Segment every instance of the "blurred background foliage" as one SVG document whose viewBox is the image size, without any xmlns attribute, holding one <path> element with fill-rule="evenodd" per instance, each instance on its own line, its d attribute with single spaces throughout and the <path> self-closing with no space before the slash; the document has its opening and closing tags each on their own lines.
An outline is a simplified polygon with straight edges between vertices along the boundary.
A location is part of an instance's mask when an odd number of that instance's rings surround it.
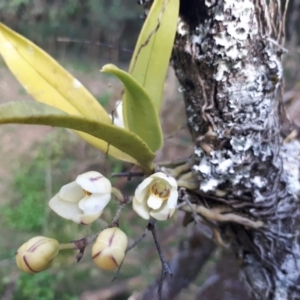
<svg viewBox="0 0 300 300">
<path fill-rule="evenodd" d="M 135 1 L 109 0 L 0 0 L 0 20 L 27 37 L 47 50 L 50 54 L 63 56 L 71 50 L 71 53 L 79 58 L 87 58 L 91 61 L 100 57 L 114 61 L 123 60 L 127 61 L 130 57 L 130 51 L 134 46 L 136 38 L 142 23 L 142 19 L 138 17 L 143 13 L 142 8 L 137 5 Z M 56 40 L 60 37 L 67 37 L 68 39 L 87 40 L 94 42 L 102 42 L 102 47 L 81 43 L 63 43 Z M 124 48 L 128 51 L 120 51 L 120 48 Z"/>
<path fill-rule="evenodd" d="M 65 184 L 74 180 L 78 174 L 91 170 L 99 171 L 109 178 L 111 173 L 131 170 L 130 166 L 107 157 L 82 141 L 71 131 L 39 126 L 13 125 L 5 125 L 0 127 L 0 239 L 0 300 L 23 300 L 127 299 L 135 290 L 140 291 L 152 282 L 160 272 L 160 263 L 150 235 L 136 248 L 129 252 L 117 282 L 111 283 L 114 273 L 101 271 L 93 264 L 88 248 L 80 264 L 75 263 L 75 254 L 71 251 L 63 252 L 55 261 L 53 267 L 42 273 L 30 275 L 19 272 L 15 264 L 14 255 L 19 246 L 33 236 L 42 235 L 56 238 L 61 242 L 67 242 L 96 232 L 105 226 L 112 218 L 118 206 L 112 200 L 100 221 L 88 226 L 81 226 L 60 218 L 48 209 L 48 201 Z M 120 98 L 122 87 L 112 76 L 98 72 L 104 63 L 115 63 L 126 69 L 143 21 L 140 17 L 143 13 L 142 8 L 136 4 L 135 0 L 0 0 L 0 21 L 33 41 L 53 56 L 89 89 L 100 103 L 111 113 L 116 101 Z M 234 258 L 227 252 L 217 250 L 196 280 L 178 299 L 207 299 L 211 300 L 230 299 L 247 299 L 243 286 L 239 284 Z M 168 160 L 189 155 L 193 150 L 185 124 L 184 109 L 178 84 L 174 74 L 170 68 L 165 85 L 164 104 L 161 117 L 165 138 L 165 147 L 157 153 L 157 160 Z M 291 121 L 297 129 L 300 125 L 300 52 L 299 48 L 300 34 L 300 3 L 296 0 L 292 0 L 287 19 L 287 46 L 289 53 L 284 56 L 284 67 L 287 87 L 283 99 L 286 109 Z M 159 236 L 166 258 L 170 259 L 176 254 L 178 241 L 191 233 L 193 223 L 184 229 L 182 225 L 183 214 L 178 213 L 171 222 L 160 222 Z M 0 103 L 11 101 L 31 99 L 9 71 L 0 57 Z M 131 242 L 143 233 L 147 222 L 141 219 L 128 207 L 121 217 L 120 228 L 127 233 Z M 113 185 L 131 195 L 139 179 L 128 181 L 124 179 L 113 179 Z M 168 110 L 172 107 L 172 113 Z"/>
</svg>

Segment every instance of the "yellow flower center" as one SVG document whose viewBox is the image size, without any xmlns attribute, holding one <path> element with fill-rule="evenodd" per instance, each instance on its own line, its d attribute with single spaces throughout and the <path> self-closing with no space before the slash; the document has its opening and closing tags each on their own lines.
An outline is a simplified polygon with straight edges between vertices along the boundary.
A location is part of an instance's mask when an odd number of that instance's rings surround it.
<svg viewBox="0 0 300 300">
<path fill-rule="evenodd" d="M 83 189 L 84 194 L 87 196 L 89 196 L 93 194 Z"/>
<path fill-rule="evenodd" d="M 161 182 L 155 182 L 151 185 L 150 192 L 153 194 L 163 200 L 167 200 L 168 199 L 170 194 L 170 190 L 169 188 L 165 183 Z"/>
</svg>

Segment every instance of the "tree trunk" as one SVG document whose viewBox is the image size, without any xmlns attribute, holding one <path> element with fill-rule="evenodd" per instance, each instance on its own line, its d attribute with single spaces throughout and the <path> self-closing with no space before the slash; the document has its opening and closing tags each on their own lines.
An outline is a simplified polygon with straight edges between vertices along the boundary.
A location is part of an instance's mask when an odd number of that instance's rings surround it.
<svg viewBox="0 0 300 300">
<path fill-rule="evenodd" d="M 209 209 L 222 206 L 223 216 L 230 212 L 227 216 L 227 222 L 219 222 L 208 220 L 218 226 L 222 239 L 229 243 L 238 260 L 242 276 L 253 299 L 300 299 L 299 245 L 298 241 L 297 220 L 299 213 L 299 206 L 297 202 L 300 187 L 299 180 L 299 160 L 300 146 L 298 141 L 283 143 L 280 124 L 282 76 L 281 56 L 284 52 L 283 46 L 284 32 L 280 3 L 273 0 L 268 4 L 263 0 L 181 0 L 180 11 L 180 19 L 172 57 L 172 62 L 183 93 L 188 124 L 194 143 L 193 167 L 199 183 L 199 190 L 197 196 L 186 193 L 197 207 L 202 206 Z M 247 226 L 247 223 L 236 222 L 236 216 L 254 221 L 257 226 Z"/>
</svg>

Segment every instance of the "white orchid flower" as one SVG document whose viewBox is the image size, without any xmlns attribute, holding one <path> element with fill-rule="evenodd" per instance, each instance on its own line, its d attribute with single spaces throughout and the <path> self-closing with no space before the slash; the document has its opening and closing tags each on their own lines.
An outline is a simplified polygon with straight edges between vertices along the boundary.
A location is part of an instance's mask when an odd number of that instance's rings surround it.
<svg viewBox="0 0 300 300">
<path fill-rule="evenodd" d="M 113 120 L 113 124 L 119 127 L 124 128 L 125 128 L 123 116 L 123 102 L 122 100 L 118 100 L 116 103 L 115 114 L 114 112 Z M 110 114 L 110 118 L 112 119 L 112 117 Z"/>
<path fill-rule="evenodd" d="M 178 197 L 177 184 L 176 180 L 172 177 L 162 172 L 158 172 L 145 179 L 137 188 L 133 200 L 133 208 L 139 216 L 145 219 L 149 219 L 151 216 L 158 220 L 167 220 L 174 214 L 177 204 Z"/>
<path fill-rule="evenodd" d="M 110 181 L 99 172 L 91 171 L 86 173 L 85 173 L 78 176 L 75 181 L 63 186 L 60 190 L 58 194 L 53 197 L 49 202 L 50 208 L 61 217 L 68 219 L 80 224 L 89 224 L 95 221 L 102 214 L 103 210 L 107 205 L 111 198 L 111 191 L 112 189 Z"/>
</svg>

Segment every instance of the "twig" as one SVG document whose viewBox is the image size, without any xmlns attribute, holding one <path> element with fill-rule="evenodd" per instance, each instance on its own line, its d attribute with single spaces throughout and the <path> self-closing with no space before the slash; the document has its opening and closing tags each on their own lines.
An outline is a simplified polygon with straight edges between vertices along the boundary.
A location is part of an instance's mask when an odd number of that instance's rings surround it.
<svg viewBox="0 0 300 300">
<path fill-rule="evenodd" d="M 112 227 L 119 226 L 119 219 L 121 214 L 123 210 L 126 206 L 127 204 L 131 202 L 132 201 L 129 201 L 125 203 L 119 205 L 118 209 L 114 217 L 111 222 L 108 226 L 108 228 Z"/>
<path fill-rule="evenodd" d="M 192 204 L 188 198 L 189 197 L 184 197 L 184 199 L 183 199 L 190 208 L 195 222 L 198 224 L 200 223 L 200 217 L 195 211 L 193 208 Z"/>
<path fill-rule="evenodd" d="M 158 241 L 156 229 L 155 223 L 156 225 L 156 221 L 155 219 L 151 219 L 147 226 L 148 230 L 150 230 L 153 236 L 154 241 L 160 258 L 162 266 L 162 270 L 161 277 L 159 282 L 158 295 L 158 299 L 161 300 L 163 283 L 166 276 L 168 273 L 172 277 L 173 275 L 171 271 L 170 267 L 166 261 L 163 254 L 162 250 Z"/>
<path fill-rule="evenodd" d="M 170 168 L 174 168 L 187 162 L 190 160 L 190 157 L 186 158 L 182 158 L 170 161 L 164 161 L 156 163 L 157 166 L 162 167 Z"/>
<path fill-rule="evenodd" d="M 212 255 L 216 247 L 214 242 L 210 239 L 205 238 L 198 226 L 192 228 L 191 235 L 186 235 L 183 240 L 179 241 L 176 255 L 171 259 L 170 264 L 173 274 L 173 278 L 167 277 L 164 282 L 164 286 L 162 296 L 163 299 L 187 299 L 184 296 L 179 294 L 190 285 L 195 279 L 204 266 L 207 265 L 208 260 Z M 155 282 L 144 291 L 139 299 L 144 300 L 152 300 L 157 299 L 157 294 L 159 282 L 159 278 Z"/>
<path fill-rule="evenodd" d="M 286 18 L 289 4 L 289 0 L 286 0 L 284 10 L 283 16 L 282 20 L 280 24 L 280 35 L 282 35 L 281 37 L 281 41 L 279 39 L 279 43 L 280 41 L 282 46 L 283 44 L 284 46 L 286 35 Z"/>
<path fill-rule="evenodd" d="M 128 171 L 130 172 L 113 173 L 112 173 L 111 177 L 117 178 L 120 177 L 127 177 L 129 181 L 133 177 L 141 177 L 145 175 L 144 172 L 132 172 Z"/>
</svg>

